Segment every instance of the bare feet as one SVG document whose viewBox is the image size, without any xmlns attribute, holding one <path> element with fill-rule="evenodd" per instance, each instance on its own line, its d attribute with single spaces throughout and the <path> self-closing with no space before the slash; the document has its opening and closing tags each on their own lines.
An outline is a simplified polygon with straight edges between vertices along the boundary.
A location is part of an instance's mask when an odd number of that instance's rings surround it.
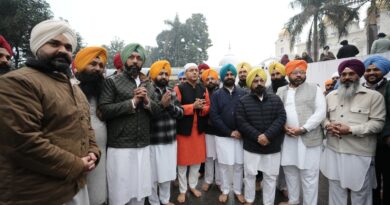
<svg viewBox="0 0 390 205">
<path fill-rule="evenodd" d="M 202 186 L 202 190 L 207 192 L 209 190 L 210 184 L 206 183 L 205 182 Z"/>
<path fill-rule="evenodd" d="M 191 188 L 190 190 L 193 194 L 194 196 L 199 198 L 200 196 L 201 198 L 202 193 L 198 190 L 194 188 Z"/>
<path fill-rule="evenodd" d="M 282 190 L 282 193 L 284 197 L 288 198 L 288 191 L 286 190 Z"/>
<path fill-rule="evenodd" d="M 228 198 L 228 195 L 226 194 L 223 194 L 219 195 L 219 202 L 222 203 L 226 203 Z"/>
<path fill-rule="evenodd" d="M 177 198 L 177 201 L 180 203 L 184 203 L 186 199 L 185 200 L 185 196 L 186 198 L 185 193 L 180 193 Z"/>
<path fill-rule="evenodd" d="M 245 203 L 245 199 L 244 195 L 240 194 L 235 194 L 235 195 L 237 199 L 240 203 Z"/>
</svg>

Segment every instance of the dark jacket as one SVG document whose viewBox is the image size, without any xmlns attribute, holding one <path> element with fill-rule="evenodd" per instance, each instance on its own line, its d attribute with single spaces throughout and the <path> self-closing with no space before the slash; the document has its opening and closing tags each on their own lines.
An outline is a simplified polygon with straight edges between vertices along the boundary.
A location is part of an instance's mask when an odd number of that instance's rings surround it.
<svg viewBox="0 0 390 205">
<path fill-rule="evenodd" d="M 345 45 L 340 48 L 337 54 L 337 58 L 339 59 L 343 58 L 354 57 L 359 53 L 359 51 L 356 46 L 352 45 L 348 45 L 350 44 L 346 45 Z"/>
<path fill-rule="evenodd" d="M 216 135 L 220 137 L 231 137 L 231 133 L 235 130 L 237 130 L 235 115 L 236 106 L 240 98 L 246 94 L 245 91 L 237 86 L 235 86 L 231 94 L 225 87 L 221 88 L 214 93 L 211 98 L 210 116 L 213 124 L 216 127 L 217 131 Z"/>
<path fill-rule="evenodd" d="M 56 73 L 45 73 L 28 67 L 24 67 L 4 75 L 0 79 L 0 131 L 0 204 L 47 205 L 57 205 L 70 201 L 85 184 L 84 164 L 80 157 L 85 157 L 90 152 L 94 153 L 100 158 L 100 152 L 96 144 L 94 132 L 91 126 L 88 102 L 78 85 L 72 84 L 64 74 Z"/>
<path fill-rule="evenodd" d="M 236 110 L 236 118 L 237 126 L 243 138 L 244 150 L 254 153 L 265 154 L 270 154 L 280 152 L 282 143 L 284 138 L 284 127 L 286 120 L 286 114 L 283 103 L 277 95 L 265 93 L 262 102 L 255 94 L 251 93 L 246 95 L 239 100 Z M 265 134 L 270 143 L 264 147 L 258 143 L 258 136 L 261 134 Z"/>
<path fill-rule="evenodd" d="M 212 135 L 216 135 L 218 133 L 217 129 L 213 124 L 210 117 L 210 113 L 205 116 L 205 119 L 207 122 L 205 133 L 208 134 Z M 219 89 L 218 87 L 218 85 L 215 89 L 211 90 L 207 88 L 208 92 L 209 92 L 210 100 L 211 100 L 212 95 Z"/>
<path fill-rule="evenodd" d="M 154 85 L 155 90 L 159 106 L 161 107 L 162 111 L 153 115 L 151 122 L 151 145 L 166 144 L 171 143 L 176 140 L 176 129 L 177 125 L 176 120 L 183 116 L 183 109 L 180 104 L 177 98 L 176 94 L 171 88 L 167 87 L 163 90 Z M 171 91 L 171 103 L 168 107 L 164 108 L 161 103 L 162 96 L 166 93 L 167 89 Z"/>
<path fill-rule="evenodd" d="M 155 102 L 156 96 L 153 87 L 148 79 L 141 73 L 140 78 L 141 82 L 140 86 L 146 87 L 148 95 L 150 99 L 150 109 L 145 107 L 141 101 L 135 109 L 134 109 L 131 101 L 134 95 L 133 92 L 137 87 L 135 80 L 125 73 L 122 73 L 106 79 L 104 83 L 99 102 L 98 108 L 102 114 L 102 119 L 106 121 L 108 134 L 107 145 L 108 147 L 121 148 L 139 148 L 147 146 L 150 144 L 150 122 L 151 114 L 157 113 L 161 111 L 161 107 Z"/>
</svg>

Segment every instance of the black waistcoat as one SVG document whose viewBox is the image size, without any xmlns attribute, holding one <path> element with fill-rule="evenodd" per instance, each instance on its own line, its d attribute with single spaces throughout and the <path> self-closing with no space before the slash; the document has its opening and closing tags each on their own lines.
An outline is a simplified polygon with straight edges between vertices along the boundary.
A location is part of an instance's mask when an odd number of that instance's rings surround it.
<svg viewBox="0 0 390 205">
<path fill-rule="evenodd" d="M 188 83 L 183 83 L 185 84 L 180 84 L 178 87 L 180 91 L 181 95 L 181 104 L 184 105 L 189 104 L 193 104 L 197 98 L 201 99 L 205 99 L 206 90 L 203 85 L 199 84 L 200 83 L 196 84 L 195 88 L 191 85 Z M 184 115 L 181 119 L 177 121 L 177 134 L 183 135 L 186 136 L 191 136 L 194 115 Z M 200 116 L 200 110 L 194 110 L 197 114 L 197 124 L 198 132 L 201 133 L 205 131 L 205 124 L 208 122 L 203 118 L 205 117 Z"/>
</svg>

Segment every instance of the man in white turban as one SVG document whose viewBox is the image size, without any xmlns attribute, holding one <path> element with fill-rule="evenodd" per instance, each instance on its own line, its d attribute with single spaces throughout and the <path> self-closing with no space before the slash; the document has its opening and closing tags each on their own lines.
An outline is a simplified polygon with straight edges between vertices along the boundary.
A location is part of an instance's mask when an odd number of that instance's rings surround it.
<svg viewBox="0 0 390 205">
<path fill-rule="evenodd" d="M 85 176 L 96 167 L 100 157 L 100 151 L 96 144 L 95 135 L 91 125 L 88 101 L 78 85 L 72 84 L 68 75 L 72 57 L 72 53 L 75 49 L 77 40 L 74 32 L 65 21 L 48 20 L 40 23 L 33 28 L 30 41 L 32 53 L 36 55 L 34 59 L 28 59 L 26 66 L 1 77 L 0 82 L 0 126 L 1 133 L 0 138 L 0 191 L 0 204 L 63 204 L 82 205 L 89 204 L 88 193 Z"/>
</svg>

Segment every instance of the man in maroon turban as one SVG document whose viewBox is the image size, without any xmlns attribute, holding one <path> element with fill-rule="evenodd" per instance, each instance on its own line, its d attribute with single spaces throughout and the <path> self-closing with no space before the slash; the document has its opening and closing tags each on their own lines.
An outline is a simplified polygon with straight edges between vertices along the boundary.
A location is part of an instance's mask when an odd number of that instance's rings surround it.
<svg viewBox="0 0 390 205">
<path fill-rule="evenodd" d="M 0 75 L 4 74 L 10 71 L 11 69 L 11 59 L 13 55 L 12 49 L 8 42 L 6 40 L 1 34 L 0 37 Z"/>
<path fill-rule="evenodd" d="M 326 147 L 321 156 L 320 167 L 321 171 L 329 180 L 329 204 L 347 204 L 347 199 L 350 195 L 352 205 L 372 205 L 372 190 L 376 185 L 374 162 L 375 152 L 377 141 L 377 135 L 381 132 L 385 122 L 386 111 L 384 98 L 379 92 L 363 87 L 360 83 L 360 79 L 366 69 L 364 65 L 361 61 L 354 59 L 344 61 L 339 65 L 338 70 L 340 77 L 338 88 L 326 96 L 327 106 L 327 112 L 324 124 L 327 140 Z"/>
</svg>

